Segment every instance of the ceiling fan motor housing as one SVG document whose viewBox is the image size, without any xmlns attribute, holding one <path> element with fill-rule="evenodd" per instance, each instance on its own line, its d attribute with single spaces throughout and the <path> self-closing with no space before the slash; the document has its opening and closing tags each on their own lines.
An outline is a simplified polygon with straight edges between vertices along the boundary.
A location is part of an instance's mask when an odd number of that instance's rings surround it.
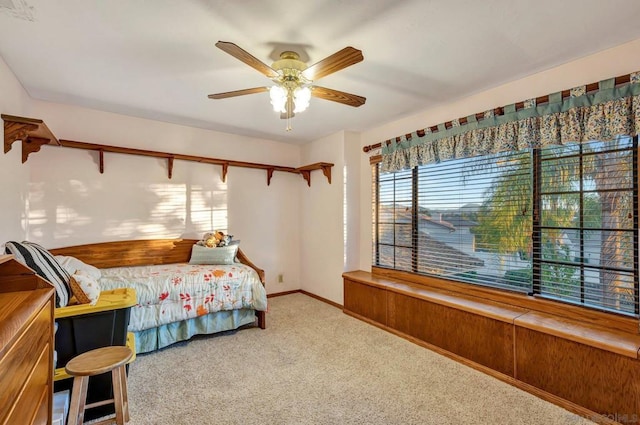
<svg viewBox="0 0 640 425">
<path fill-rule="evenodd" d="M 280 54 L 280 59 L 274 62 L 271 67 L 278 72 L 279 76 L 273 79 L 274 82 L 282 84 L 286 87 L 294 88 L 303 85 L 311 83 L 311 81 L 305 78 L 302 73 L 307 67 L 306 63 L 299 60 L 299 56 L 296 52 L 290 51 L 285 51 Z"/>
</svg>

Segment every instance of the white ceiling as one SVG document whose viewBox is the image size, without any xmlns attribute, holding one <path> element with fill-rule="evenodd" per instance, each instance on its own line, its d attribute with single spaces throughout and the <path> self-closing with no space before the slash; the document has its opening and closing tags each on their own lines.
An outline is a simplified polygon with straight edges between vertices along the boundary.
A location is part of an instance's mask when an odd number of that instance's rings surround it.
<svg viewBox="0 0 640 425">
<path fill-rule="evenodd" d="M 33 98 L 256 137 L 301 144 L 343 130 L 362 131 L 437 106 L 640 37 L 640 0 L 312 0 L 302 1 L 260 0 L 0 0 L 0 54 Z M 358 109 L 314 97 L 308 110 L 292 119 L 293 131 L 285 132 L 285 124 L 271 108 L 267 92 L 220 100 L 208 100 L 207 94 L 268 85 L 268 78 L 214 46 L 217 40 L 233 42 L 270 66 L 282 50 L 296 50 L 310 65 L 349 45 L 363 51 L 364 61 L 321 79 L 319 85 L 367 97 L 367 103 Z"/>
</svg>

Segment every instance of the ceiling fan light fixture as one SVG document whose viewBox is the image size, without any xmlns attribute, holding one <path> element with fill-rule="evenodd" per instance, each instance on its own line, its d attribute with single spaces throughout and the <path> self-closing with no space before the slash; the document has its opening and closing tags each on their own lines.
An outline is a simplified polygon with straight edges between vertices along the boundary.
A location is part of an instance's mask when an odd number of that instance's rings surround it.
<svg viewBox="0 0 640 425">
<path fill-rule="evenodd" d="M 311 95 L 311 91 L 309 87 L 297 87 L 294 91 L 294 102 L 295 106 L 294 113 L 304 112 L 308 107 L 310 102 Z"/>
<path fill-rule="evenodd" d="M 287 90 L 283 87 L 278 85 L 274 85 L 269 90 L 271 102 L 274 111 L 283 113 L 286 112 L 286 104 L 288 96 Z"/>
<path fill-rule="evenodd" d="M 309 106 L 311 95 L 311 89 L 308 87 L 296 87 L 292 90 L 278 85 L 274 85 L 269 89 L 271 104 L 275 112 L 286 113 L 287 111 L 287 101 L 292 100 L 294 108 L 292 112 L 297 113 L 305 111 Z"/>
</svg>

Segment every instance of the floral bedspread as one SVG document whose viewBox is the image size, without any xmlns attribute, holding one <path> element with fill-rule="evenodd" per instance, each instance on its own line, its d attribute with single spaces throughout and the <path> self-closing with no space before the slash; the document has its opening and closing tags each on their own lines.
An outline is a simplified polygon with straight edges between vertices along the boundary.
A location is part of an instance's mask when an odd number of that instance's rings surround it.
<svg viewBox="0 0 640 425">
<path fill-rule="evenodd" d="M 255 270 L 240 263 L 229 265 L 192 265 L 184 263 L 172 264 L 101 269 L 102 275 L 99 281 L 102 290 L 129 287 L 136 289 L 138 304 L 131 309 L 129 331 L 139 331 L 223 310 L 230 310 L 246 308 L 258 310 L 267 310 L 266 292 Z"/>
</svg>

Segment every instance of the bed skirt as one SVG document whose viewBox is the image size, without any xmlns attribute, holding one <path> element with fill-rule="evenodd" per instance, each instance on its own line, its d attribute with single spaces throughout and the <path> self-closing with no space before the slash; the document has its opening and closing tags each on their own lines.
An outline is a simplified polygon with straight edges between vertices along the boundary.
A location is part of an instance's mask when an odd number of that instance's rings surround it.
<svg viewBox="0 0 640 425">
<path fill-rule="evenodd" d="M 136 352 L 138 354 L 149 352 L 163 348 L 180 341 L 185 341 L 196 335 L 203 334 L 211 334 L 224 331 L 233 330 L 245 325 L 255 323 L 256 319 L 255 310 L 251 309 L 240 309 L 238 310 L 222 311 L 193 318 L 183 321 L 168 324 L 158 327 L 135 332 Z"/>
</svg>

